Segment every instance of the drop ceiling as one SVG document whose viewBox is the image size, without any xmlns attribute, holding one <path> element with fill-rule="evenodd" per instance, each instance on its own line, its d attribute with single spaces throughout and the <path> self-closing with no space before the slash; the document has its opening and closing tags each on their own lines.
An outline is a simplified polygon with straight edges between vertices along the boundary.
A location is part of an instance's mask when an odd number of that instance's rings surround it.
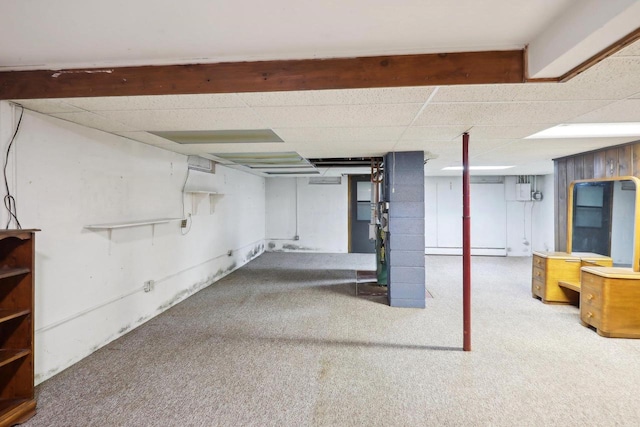
<svg viewBox="0 0 640 427">
<path fill-rule="evenodd" d="M 513 165 L 509 174 L 552 174 L 552 158 L 640 139 L 640 137 L 525 140 L 527 136 L 560 123 L 640 121 L 640 42 L 636 42 L 565 83 L 539 83 L 461 86 L 435 86 L 283 92 L 12 100 L 30 110 L 182 154 L 197 155 L 228 163 L 231 154 L 296 153 L 305 158 L 378 157 L 390 151 L 425 150 L 427 175 L 457 175 L 441 168 L 460 164 L 461 134 L 468 130 L 471 136 L 470 159 L 476 165 Z M 535 41 L 584 4 L 601 4 L 591 1 L 426 1 L 422 0 L 321 2 L 276 0 L 269 2 L 212 2 L 199 0 L 155 3 L 151 15 L 148 1 L 99 3 L 70 0 L 54 6 L 44 2 L 5 1 L 0 19 L 0 38 L 13 41 L 0 47 L 0 70 L 51 69 L 70 67 L 140 65 L 391 54 L 517 49 Z M 160 136 L 163 132 L 204 133 L 270 130 L 283 142 L 254 142 L 178 143 Z"/>
</svg>

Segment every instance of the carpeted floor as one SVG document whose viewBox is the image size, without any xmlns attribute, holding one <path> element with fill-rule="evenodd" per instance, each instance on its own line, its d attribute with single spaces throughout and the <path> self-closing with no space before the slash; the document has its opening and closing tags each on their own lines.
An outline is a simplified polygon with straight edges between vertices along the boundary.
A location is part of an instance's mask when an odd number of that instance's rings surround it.
<svg viewBox="0 0 640 427">
<path fill-rule="evenodd" d="M 427 256 L 427 288 L 432 296 L 425 310 L 390 308 L 374 298 L 355 297 L 355 270 L 374 268 L 371 256 L 268 253 L 37 387 L 38 414 L 24 426 L 514 426 L 640 425 L 640 340 L 607 339 L 580 325 L 576 307 L 544 305 L 530 296 L 530 258 L 473 257 L 473 352 L 462 352 L 461 285 L 461 257 Z"/>
</svg>

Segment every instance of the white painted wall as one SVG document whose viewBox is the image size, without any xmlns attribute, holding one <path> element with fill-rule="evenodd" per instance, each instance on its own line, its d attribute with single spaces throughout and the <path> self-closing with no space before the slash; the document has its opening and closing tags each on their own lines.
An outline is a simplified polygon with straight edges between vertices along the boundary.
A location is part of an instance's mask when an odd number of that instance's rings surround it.
<svg viewBox="0 0 640 427">
<path fill-rule="evenodd" d="M 633 262 L 633 245 L 635 214 L 635 203 L 636 191 L 628 190 L 622 190 L 622 183 L 618 180 L 614 185 L 612 213 L 611 248 L 611 257 L 615 265 L 631 266 Z"/>
<path fill-rule="evenodd" d="M 252 259 L 263 251 L 265 232 L 265 190 L 263 178 L 219 166 L 214 176 L 195 172 L 190 179 L 225 194 L 220 196 L 184 196 L 186 214 L 195 210 L 188 233 L 180 228 L 179 221 L 107 231 L 86 230 L 83 225 L 165 217 L 182 217 L 182 189 L 188 169 L 185 156 L 31 112 L 26 112 L 17 142 L 17 188 L 18 214 L 24 228 L 42 228 L 36 238 L 36 383 L 41 382 Z M 8 103 L 0 102 L 0 128 L 3 146 L 7 129 L 14 122 Z M 154 291 L 145 294 L 143 287 L 145 280 L 155 280 Z"/>
<path fill-rule="evenodd" d="M 515 200 L 515 187 L 516 177 L 506 176 L 503 184 L 487 183 L 472 183 L 470 188 L 471 206 L 471 223 L 472 255 L 481 255 L 531 256 L 532 250 L 552 250 L 554 238 L 553 223 L 553 178 L 537 177 L 536 187 L 545 194 L 542 202 L 523 202 Z M 433 254 L 461 254 L 462 238 L 462 177 L 426 177 L 425 184 L 425 252 Z M 546 182 L 551 182 L 547 187 Z"/>
<path fill-rule="evenodd" d="M 343 176 L 341 185 L 312 185 L 308 183 L 308 178 L 266 178 L 266 238 L 268 251 L 290 251 L 344 253 L 348 252 L 348 179 Z M 295 239 L 296 234 L 300 240 Z"/>
<path fill-rule="evenodd" d="M 427 177 L 425 181 L 425 252 L 429 254 L 462 254 L 462 177 Z M 472 255 L 506 255 L 506 242 L 504 184 L 500 183 L 472 183 L 470 187 L 471 231 L 471 237 Z"/>
</svg>

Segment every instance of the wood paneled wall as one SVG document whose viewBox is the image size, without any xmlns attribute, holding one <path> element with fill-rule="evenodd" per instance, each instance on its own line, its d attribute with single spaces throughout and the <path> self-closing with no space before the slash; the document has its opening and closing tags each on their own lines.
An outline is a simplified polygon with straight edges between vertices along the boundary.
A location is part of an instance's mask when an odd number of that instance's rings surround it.
<svg viewBox="0 0 640 427">
<path fill-rule="evenodd" d="M 554 159 L 555 199 L 554 211 L 555 215 L 555 247 L 557 251 L 565 251 L 567 234 L 567 212 L 568 188 L 573 180 L 623 176 L 633 176 L 640 177 L 640 140 L 632 143 L 566 157 Z"/>
</svg>

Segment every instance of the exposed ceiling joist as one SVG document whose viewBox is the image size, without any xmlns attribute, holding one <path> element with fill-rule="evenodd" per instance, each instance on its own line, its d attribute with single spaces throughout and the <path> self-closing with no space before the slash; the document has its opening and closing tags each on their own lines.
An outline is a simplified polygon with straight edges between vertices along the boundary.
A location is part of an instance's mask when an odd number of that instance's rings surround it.
<svg viewBox="0 0 640 427">
<path fill-rule="evenodd" d="M 90 69 L 18 71 L 0 72 L 0 99 L 21 99 L 190 94 L 252 92 L 267 92 L 301 90 L 345 89 L 388 87 L 456 85 L 507 83 L 524 83 L 524 52 L 520 50 L 504 51 L 495 51 L 322 59 L 313 59 L 180 65 L 125 67 Z"/>
</svg>

